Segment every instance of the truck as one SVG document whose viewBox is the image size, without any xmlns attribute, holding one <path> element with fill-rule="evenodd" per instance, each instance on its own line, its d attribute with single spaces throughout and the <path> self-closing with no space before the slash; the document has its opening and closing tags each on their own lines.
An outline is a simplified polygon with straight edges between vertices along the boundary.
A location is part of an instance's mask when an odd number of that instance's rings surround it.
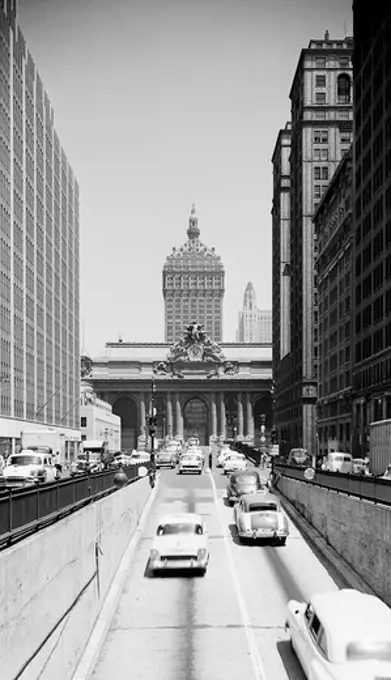
<svg viewBox="0 0 391 680">
<path fill-rule="evenodd" d="M 370 437 L 368 459 L 369 457 L 369 469 L 372 474 L 377 475 L 384 475 L 391 462 L 391 419 L 387 419 L 385 420 L 370 422 Z"/>
<path fill-rule="evenodd" d="M 21 432 L 21 442 L 22 450 L 27 450 L 45 453 L 54 457 L 59 453 L 59 462 L 64 468 L 65 462 L 65 435 L 66 434 L 54 429 L 44 429 L 40 430 L 27 430 Z"/>
<path fill-rule="evenodd" d="M 70 472 L 72 476 L 89 472 L 98 472 L 103 470 L 108 457 L 108 447 L 107 442 L 100 440 L 86 440 L 82 442 L 82 449 L 78 455 L 77 460 L 72 463 Z"/>
</svg>

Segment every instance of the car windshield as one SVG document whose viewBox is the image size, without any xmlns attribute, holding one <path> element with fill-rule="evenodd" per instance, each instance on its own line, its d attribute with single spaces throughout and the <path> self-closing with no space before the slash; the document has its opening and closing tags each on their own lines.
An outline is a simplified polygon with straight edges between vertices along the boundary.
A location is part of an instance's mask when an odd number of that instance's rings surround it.
<svg viewBox="0 0 391 680">
<path fill-rule="evenodd" d="M 188 454 L 183 456 L 182 460 L 186 461 L 187 460 L 191 460 L 198 459 L 199 457 L 199 455 L 195 454 Z"/>
<path fill-rule="evenodd" d="M 20 466 L 31 465 L 42 465 L 42 460 L 39 456 L 25 455 L 21 455 L 19 456 L 11 456 L 8 463 L 10 465 L 16 465 Z"/>
<path fill-rule="evenodd" d="M 260 503 L 253 503 L 248 506 L 248 511 L 251 512 L 262 512 L 277 511 L 278 509 L 277 504 L 273 503 L 264 504 Z"/>
<path fill-rule="evenodd" d="M 373 640 L 367 639 L 361 642 L 350 642 L 347 647 L 346 654 L 348 661 L 368 660 L 385 661 L 391 661 L 391 640 Z"/>
<path fill-rule="evenodd" d="M 157 533 L 159 535 L 166 535 L 189 534 L 201 534 L 203 533 L 201 525 L 192 523 L 173 523 L 159 526 Z"/>
</svg>

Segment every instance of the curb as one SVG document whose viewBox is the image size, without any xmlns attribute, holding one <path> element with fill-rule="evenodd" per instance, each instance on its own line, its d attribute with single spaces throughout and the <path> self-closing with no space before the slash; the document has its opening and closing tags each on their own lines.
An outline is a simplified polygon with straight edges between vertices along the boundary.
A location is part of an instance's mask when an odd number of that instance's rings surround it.
<svg viewBox="0 0 391 680">
<path fill-rule="evenodd" d="M 295 507 L 275 486 L 273 491 L 280 499 L 284 509 L 291 520 L 297 527 L 310 546 L 320 552 L 325 561 L 331 564 L 340 579 L 347 584 L 341 587 L 349 587 L 371 595 L 379 596 L 345 560 L 338 553 L 326 540 L 320 533 Z"/>
<path fill-rule="evenodd" d="M 159 486 L 159 476 L 157 476 L 155 486 L 151 491 L 147 501 L 143 509 L 134 533 L 122 557 L 116 572 L 115 573 L 101 609 L 96 620 L 82 655 L 72 676 L 72 680 L 90 680 L 93 673 L 103 644 L 106 638 L 117 608 L 118 603 L 121 595 L 129 572 L 131 560 L 141 538 L 144 527 Z"/>
</svg>

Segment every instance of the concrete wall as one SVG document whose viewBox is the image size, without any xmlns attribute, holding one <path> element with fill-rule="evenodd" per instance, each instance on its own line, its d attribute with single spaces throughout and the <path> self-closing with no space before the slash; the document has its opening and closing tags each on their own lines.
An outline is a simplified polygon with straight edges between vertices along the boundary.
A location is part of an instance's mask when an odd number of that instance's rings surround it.
<svg viewBox="0 0 391 680">
<path fill-rule="evenodd" d="M 391 508 L 382 505 L 378 505 L 297 480 L 281 477 L 278 483 L 278 489 L 320 533 L 341 556 L 390 607 L 391 604 Z"/>
<path fill-rule="evenodd" d="M 106 593 L 124 552 L 134 532 L 150 492 L 149 479 L 142 479 L 79 511 L 0 553 L 0 680 L 15 680 L 20 677 L 24 680 L 67 680 L 71 678 L 104 601 Z M 23 666 L 40 646 L 45 638 L 70 606 L 71 610 L 23 673 L 19 675 Z M 77 602 L 78 595 L 92 577 L 92 582 Z"/>
</svg>

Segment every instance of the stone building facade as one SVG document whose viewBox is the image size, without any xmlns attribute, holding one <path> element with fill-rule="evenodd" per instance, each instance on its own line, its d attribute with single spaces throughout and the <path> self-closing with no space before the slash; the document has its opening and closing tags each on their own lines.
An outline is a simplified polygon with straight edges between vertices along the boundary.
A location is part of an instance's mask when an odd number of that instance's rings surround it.
<svg viewBox="0 0 391 680">
<path fill-rule="evenodd" d="M 173 346 L 166 343 L 106 343 L 105 356 L 95 359 L 88 378 L 99 398 L 112 404 L 114 413 L 120 416 L 122 436 L 121 448 L 126 451 L 146 442 L 146 419 L 155 407 L 158 421 L 157 436 L 162 438 L 168 435 L 186 440 L 196 434 L 203 446 L 216 439 L 234 438 L 252 443 L 259 441 L 261 414 L 266 414 L 266 428 L 272 427 L 272 366 L 271 345 L 232 343 L 217 344 L 206 335 L 201 324 L 190 324 L 181 338 Z"/>
</svg>

